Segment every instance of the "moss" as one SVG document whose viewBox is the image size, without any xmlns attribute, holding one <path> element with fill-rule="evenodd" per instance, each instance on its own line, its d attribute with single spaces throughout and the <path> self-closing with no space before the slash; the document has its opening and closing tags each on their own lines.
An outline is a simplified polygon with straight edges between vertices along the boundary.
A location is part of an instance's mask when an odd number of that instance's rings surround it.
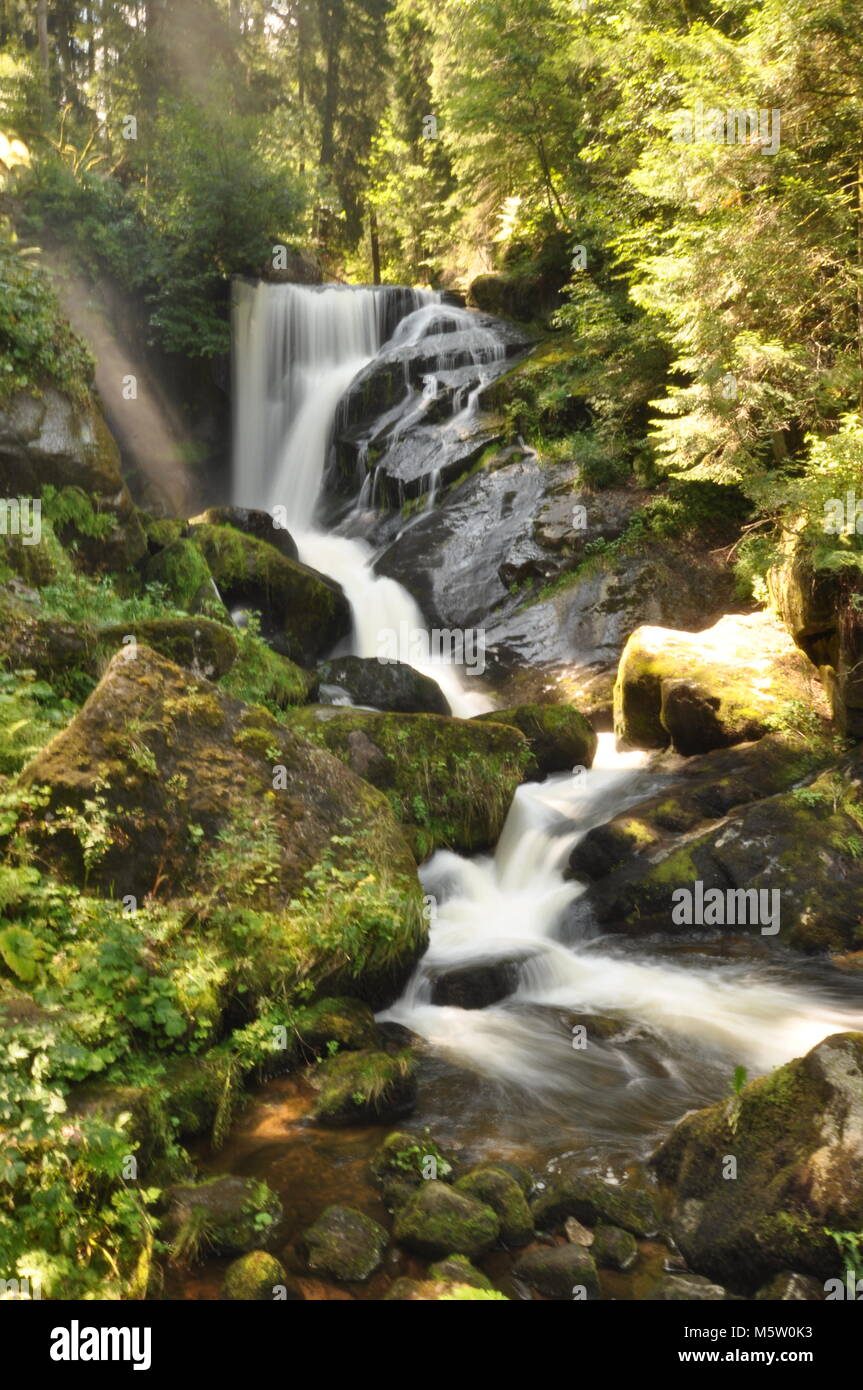
<svg viewBox="0 0 863 1390">
<path fill-rule="evenodd" d="M 222 1296 L 228 1301 L 272 1301 L 277 1288 L 287 1286 L 287 1275 L 283 1265 L 271 1255 L 262 1251 L 253 1251 L 233 1261 L 226 1270 Z"/>
<path fill-rule="evenodd" d="M 490 1207 L 500 1219 L 500 1239 L 508 1246 L 525 1245 L 533 1236 L 533 1218 L 521 1187 L 508 1173 L 493 1167 L 484 1167 L 471 1171 L 455 1183 L 456 1190 L 474 1198 Z"/>
<path fill-rule="evenodd" d="M 490 1207 L 440 1182 L 431 1181 L 423 1183 L 416 1193 L 401 1206 L 396 1215 L 394 1233 L 397 1241 L 411 1250 L 432 1259 L 457 1254 L 474 1259 L 489 1250 L 497 1240 L 500 1230 L 499 1218 Z"/>
<path fill-rule="evenodd" d="M 312 707 L 291 713 L 289 726 L 326 748 L 385 793 L 398 820 L 414 830 L 416 852 L 420 859 L 441 845 L 467 853 L 492 847 L 497 840 L 516 788 L 531 766 L 531 751 L 521 731 L 500 725 L 433 715 L 380 714 L 327 707 Z"/>
<path fill-rule="evenodd" d="M 428 1271 L 428 1278 L 433 1281 L 485 1290 L 491 1290 L 493 1286 L 490 1280 L 463 1255 L 452 1255 L 432 1265 Z"/>
<path fill-rule="evenodd" d="M 613 1184 L 587 1174 L 573 1161 L 562 1162 L 558 1171 L 549 1175 L 544 1189 L 537 1193 L 530 1203 L 535 1224 L 544 1230 L 560 1224 L 571 1215 L 584 1224 L 591 1225 L 601 1222 L 620 1227 L 639 1237 L 653 1235 L 660 1225 L 655 1202 L 649 1193 Z"/>
<path fill-rule="evenodd" d="M 159 1084 L 164 1093 L 167 1112 L 176 1125 L 178 1136 L 191 1138 L 211 1133 L 218 1113 L 234 1083 L 233 1069 L 229 1055 L 215 1052 L 203 1057 L 183 1057 L 167 1063 L 165 1075 Z"/>
<path fill-rule="evenodd" d="M 179 1185 L 167 1190 L 169 1209 L 164 1223 L 166 1235 L 171 1239 L 173 1255 L 178 1260 L 191 1262 L 202 1257 L 208 1250 L 222 1254 L 240 1254 L 262 1247 L 271 1237 L 282 1216 L 282 1207 L 279 1198 L 265 1183 L 247 1178 L 217 1176 L 199 1183 Z"/>
<path fill-rule="evenodd" d="M 330 1205 L 303 1235 L 303 1243 L 308 1252 L 308 1266 L 311 1271 L 345 1281 L 364 1281 L 378 1268 L 388 1241 L 387 1231 L 367 1215 L 348 1207 Z"/>
<path fill-rule="evenodd" d="M 314 1053 L 331 1050 L 333 1044 L 345 1050 L 354 1051 L 376 1048 L 378 1040 L 378 1032 L 371 1009 L 361 1001 L 349 998 L 336 999 L 325 998 L 301 1010 L 294 1023 L 295 1032 L 302 1047 Z"/>
<path fill-rule="evenodd" d="M 204 618 L 168 618 L 118 624 L 98 629 L 98 646 L 105 657 L 124 647 L 127 637 L 131 635 L 139 642 L 151 648 L 175 663 L 211 680 L 217 680 L 230 670 L 237 656 L 237 641 L 232 631 L 221 624 Z"/>
<path fill-rule="evenodd" d="M 338 1055 L 319 1065 L 312 1079 L 319 1093 L 314 1110 L 315 1118 L 325 1124 L 340 1125 L 401 1116 L 411 1112 L 417 1099 L 413 1060 L 409 1050 L 393 1055 L 379 1051 L 363 1050 Z"/>
<path fill-rule="evenodd" d="M 577 766 L 588 768 L 592 766 L 598 742 L 597 736 L 589 722 L 573 705 L 541 705 L 531 704 L 488 713 L 477 717 L 483 721 L 512 726 L 520 730 L 527 740 L 533 753 L 536 769 L 541 775 L 570 770 Z"/>
<path fill-rule="evenodd" d="M 146 581 L 163 585 L 172 603 L 182 610 L 191 613 L 199 612 L 206 602 L 220 606 L 209 568 L 199 549 L 188 539 L 176 538 L 148 560 L 144 572 Z"/>
</svg>

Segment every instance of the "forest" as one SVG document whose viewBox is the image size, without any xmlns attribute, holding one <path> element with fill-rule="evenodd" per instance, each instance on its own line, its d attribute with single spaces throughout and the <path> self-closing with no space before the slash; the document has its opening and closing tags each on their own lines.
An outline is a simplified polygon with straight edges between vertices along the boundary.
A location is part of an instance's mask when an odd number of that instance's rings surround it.
<svg viewBox="0 0 863 1390">
<path fill-rule="evenodd" d="M 863 34 L 856 0 L 0 0 L 0 1301 L 588 1301 L 610 1305 L 708 1301 L 834 1301 L 863 1292 Z"/>
</svg>

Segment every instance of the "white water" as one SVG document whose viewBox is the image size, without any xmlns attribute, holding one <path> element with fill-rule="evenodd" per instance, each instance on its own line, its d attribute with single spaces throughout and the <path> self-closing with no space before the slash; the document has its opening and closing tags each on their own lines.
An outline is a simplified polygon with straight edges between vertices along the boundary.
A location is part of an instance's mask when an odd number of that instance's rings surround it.
<svg viewBox="0 0 863 1390">
<path fill-rule="evenodd" d="M 578 775 L 563 775 L 519 788 L 494 857 L 471 860 L 440 851 L 423 870 L 424 887 L 440 897 L 427 953 L 403 996 L 383 1017 L 407 1026 L 462 1066 L 532 1093 L 569 1093 L 581 1102 L 587 1074 L 591 1088 L 598 1081 L 558 1020 L 560 1011 L 623 1018 L 634 1030 L 661 1040 L 670 1076 L 685 1065 L 684 1053 L 699 1053 L 730 1072 L 737 1063 L 760 1073 L 805 1052 L 830 1033 L 863 1026 L 863 1016 L 813 989 L 781 982 L 775 966 L 751 960 L 722 963 L 695 955 L 687 965 L 633 954 L 631 942 L 605 937 L 564 945 L 554 937 L 562 915 L 584 890 L 561 875 L 576 840 L 646 793 L 633 775 L 647 755 L 615 753 L 613 734 L 601 734 L 595 767 Z M 431 1004 L 433 978 L 449 968 L 521 957 L 517 992 L 499 1005 L 470 1010 Z M 640 1079 L 622 1044 L 602 1083 L 618 1089 Z"/>
<path fill-rule="evenodd" d="M 352 651 L 362 657 L 377 657 L 383 633 L 421 633 L 427 626 L 416 602 L 395 580 L 375 575 L 371 567 L 373 549 L 362 540 L 323 532 L 315 524 L 337 405 L 352 380 L 380 350 L 382 333 L 382 298 L 375 290 L 329 286 L 318 289 L 262 283 L 236 286 L 234 313 L 235 423 L 233 500 L 236 505 L 270 511 L 281 506 L 303 562 L 341 584 L 353 615 Z M 437 659 L 432 648 L 426 661 L 404 651 L 401 658 L 439 682 L 455 715 L 467 717 L 490 708 L 490 700 L 470 686 L 471 680 L 445 659 Z M 430 291 L 415 291 L 416 310 L 398 325 L 393 341 L 418 342 L 438 303 L 438 296 Z M 486 360 L 499 351 L 492 334 L 480 334 L 478 360 Z"/>
</svg>

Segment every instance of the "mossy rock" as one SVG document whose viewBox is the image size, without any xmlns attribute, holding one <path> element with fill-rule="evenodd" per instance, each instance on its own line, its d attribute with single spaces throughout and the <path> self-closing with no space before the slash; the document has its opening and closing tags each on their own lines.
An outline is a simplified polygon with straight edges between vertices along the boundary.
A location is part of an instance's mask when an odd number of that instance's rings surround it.
<svg viewBox="0 0 863 1390">
<path fill-rule="evenodd" d="M 67 1099 L 67 1111 L 70 1121 L 75 1119 L 88 1120 L 97 1119 L 127 1135 L 130 1142 L 130 1156 L 134 1157 L 138 1165 L 138 1177 L 143 1176 L 164 1148 L 169 1136 L 169 1122 L 166 1106 L 158 1087 L 114 1084 L 106 1082 L 92 1082 L 72 1089 Z"/>
<path fill-rule="evenodd" d="M 413 1196 L 400 1207 L 395 1216 L 394 1239 L 407 1248 L 430 1259 L 457 1254 L 473 1259 L 487 1252 L 496 1243 L 500 1233 L 500 1222 L 496 1213 L 488 1206 L 444 1183 L 432 1181 L 422 1184 Z"/>
<path fill-rule="evenodd" d="M 514 1277 L 547 1299 L 572 1301 L 576 1296 L 576 1291 L 584 1290 L 578 1296 L 585 1300 L 599 1299 L 599 1283 L 594 1261 L 590 1253 L 579 1245 L 568 1244 L 531 1250 L 520 1257 L 512 1268 Z"/>
<path fill-rule="evenodd" d="M 595 1230 L 591 1250 L 591 1255 L 598 1266 L 624 1271 L 630 1268 L 636 1261 L 638 1254 L 637 1242 L 630 1233 L 618 1227 L 603 1225 L 598 1225 Z"/>
<path fill-rule="evenodd" d="M 208 893 L 222 879 L 235 890 L 238 877 L 249 873 L 248 856 L 264 856 L 268 867 L 261 884 L 253 873 L 236 911 L 256 909 L 260 918 L 252 936 L 245 927 L 241 946 L 232 939 L 231 917 L 223 928 L 227 956 L 242 955 L 246 999 L 311 983 L 320 993 L 360 995 L 379 1007 L 397 996 L 427 940 L 421 893 L 411 853 L 385 799 L 336 758 L 284 728 L 262 708 L 246 706 L 141 645 L 133 661 L 117 654 L 81 711 L 21 772 L 20 787 L 47 787 L 52 820 L 28 825 L 43 861 L 64 877 L 108 896 L 144 898 L 159 876 L 163 896 Z M 92 821 L 95 805 L 103 834 L 101 854 L 87 867 L 77 829 L 81 811 Z M 337 872 L 340 892 L 331 892 Z"/>
<path fill-rule="evenodd" d="M 428 1278 L 433 1281 L 473 1287 L 478 1289 L 491 1290 L 493 1286 L 490 1280 L 463 1255 L 450 1255 L 445 1259 L 431 1265 L 428 1271 Z"/>
<path fill-rule="evenodd" d="M 138 507 L 137 515 L 147 540 L 149 550 L 153 554 L 170 546 L 173 542 L 186 536 L 188 531 L 188 523 L 185 519 L 156 516 Z"/>
<path fill-rule="evenodd" d="M 294 1022 L 294 1030 L 301 1047 L 316 1055 L 328 1051 L 331 1044 L 337 1044 L 340 1049 L 351 1051 L 375 1049 L 379 1040 L 373 1012 L 366 1003 L 352 998 L 333 999 L 325 998 L 301 1010 Z"/>
<path fill-rule="evenodd" d="M 293 1281 L 289 1280 L 283 1265 L 273 1256 L 263 1251 L 253 1251 L 233 1261 L 226 1270 L 223 1288 L 223 1298 L 229 1301 L 271 1301 L 284 1290 L 287 1297 L 302 1298 L 294 1289 Z"/>
<path fill-rule="evenodd" d="M 589 721 L 573 706 L 565 704 L 529 704 L 476 716 L 479 720 L 513 726 L 523 733 L 531 748 L 537 773 L 543 777 L 552 773 L 570 771 L 575 767 L 591 768 L 599 740 Z"/>
<path fill-rule="evenodd" d="M 842 1274 L 842 1258 L 825 1228 L 851 1232 L 863 1229 L 863 1033 L 831 1035 L 805 1055 L 746 1085 L 736 1099 L 685 1116 L 651 1159 L 659 1179 L 674 1191 L 673 1235 L 689 1266 L 722 1284 L 754 1290 L 774 1275 L 791 1269 L 821 1280 Z M 736 1179 L 726 1179 L 728 1156 L 736 1159 Z"/>
<path fill-rule="evenodd" d="M 418 860 L 442 846 L 469 853 L 491 848 L 497 841 L 516 789 L 528 771 L 532 752 L 520 731 L 503 725 L 431 715 L 389 714 L 322 706 L 312 706 L 290 713 L 289 727 L 332 752 L 362 777 L 385 793 L 397 818 L 411 833 Z"/>
<path fill-rule="evenodd" d="M 535 1224 L 541 1229 L 548 1229 L 562 1224 L 568 1216 L 590 1226 L 602 1223 L 618 1226 L 636 1236 L 643 1237 L 655 1234 L 660 1224 L 656 1204 L 650 1193 L 616 1185 L 585 1173 L 575 1161 L 569 1160 L 560 1164 L 557 1170 L 546 1176 L 546 1186 L 535 1195 L 530 1204 Z"/>
<path fill-rule="evenodd" d="M 529 1196 L 535 1187 L 535 1180 L 532 1173 L 523 1166 L 511 1160 L 501 1159 L 488 1160 L 474 1166 L 471 1171 L 478 1174 L 489 1168 L 502 1171 L 516 1182 L 525 1196 Z"/>
<path fill-rule="evenodd" d="M 384 1301 L 508 1301 L 503 1294 L 491 1288 L 480 1288 L 470 1282 L 456 1283 L 446 1280 L 418 1280 L 402 1277 L 393 1282 L 384 1297 Z"/>
<path fill-rule="evenodd" d="M 678 1274 L 672 1273 L 666 1274 L 657 1287 L 653 1297 L 654 1301 L 733 1301 L 733 1296 L 729 1295 L 725 1288 L 699 1275 L 686 1272 Z"/>
<path fill-rule="evenodd" d="M 304 1233 L 302 1239 L 308 1253 L 308 1266 L 311 1271 L 344 1281 L 364 1281 L 379 1267 L 389 1238 L 387 1231 L 371 1218 L 349 1207 L 333 1205 L 327 1208 Z"/>
<path fill-rule="evenodd" d="M 216 1052 L 208 1055 L 172 1059 L 166 1063 L 166 1074 L 159 1082 L 159 1089 L 164 1095 L 167 1113 L 177 1123 L 177 1135 L 182 1138 L 192 1138 L 211 1133 L 218 1112 L 232 1084 L 232 1072 L 230 1056 Z"/>
<path fill-rule="evenodd" d="M 621 656 L 614 693 L 614 723 L 616 735 L 635 747 L 660 748 L 670 744 L 686 756 L 762 737 L 783 707 L 797 701 L 811 706 L 816 699 L 813 689 L 814 670 L 782 627 L 767 612 L 750 615 L 727 615 L 705 632 L 687 633 L 659 627 L 641 626 L 630 637 Z"/>
<path fill-rule="evenodd" d="M 99 649 L 107 656 L 119 650 L 124 651 L 127 658 L 131 658 L 128 640 L 130 636 L 140 643 L 199 676 L 215 682 L 229 671 L 237 657 L 237 640 L 230 628 L 205 618 L 166 618 L 100 627 L 97 636 Z"/>
<path fill-rule="evenodd" d="M 315 671 L 307 671 L 285 657 L 280 656 L 260 641 L 251 642 L 249 635 L 241 630 L 238 634 L 239 654 L 227 675 L 220 682 L 222 690 L 252 704 L 261 704 L 274 711 L 280 711 L 304 704 L 316 698 L 318 691 L 318 679 Z"/>
<path fill-rule="evenodd" d="M 290 534 L 284 527 L 277 525 L 271 512 L 232 506 L 211 507 L 190 521 L 190 525 L 230 526 L 244 534 L 273 546 L 288 559 L 299 560 L 298 547 Z"/>
<path fill-rule="evenodd" d="M 506 1246 L 523 1246 L 532 1239 L 534 1228 L 533 1217 L 522 1189 L 518 1182 L 501 1168 L 483 1167 L 471 1171 L 456 1181 L 454 1189 L 489 1206 L 500 1219 L 500 1239 Z"/>
<path fill-rule="evenodd" d="M 413 1190 L 426 1180 L 452 1182 L 455 1177 L 455 1165 L 452 1157 L 434 1141 L 427 1131 L 423 1133 L 396 1131 L 387 1136 L 369 1164 L 372 1174 L 382 1185 L 385 1204 L 392 1210 L 413 1195 Z"/>
<path fill-rule="evenodd" d="M 179 1260 L 192 1262 L 210 1252 L 221 1254 L 241 1254 L 262 1248 L 271 1238 L 282 1216 L 282 1205 L 277 1195 L 264 1183 L 253 1179 L 220 1175 L 198 1183 L 177 1185 L 166 1190 L 165 1197 L 168 1208 L 161 1234 L 171 1241 L 174 1257 Z"/>
<path fill-rule="evenodd" d="M 415 1107 L 417 1091 L 413 1059 L 408 1051 L 393 1055 L 385 1052 L 365 1050 L 344 1053 L 319 1064 L 312 1075 L 312 1082 L 319 1094 L 313 1113 L 318 1122 L 330 1125 L 341 1125 L 399 1118 L 412 1112 Z"/>
<path fill-rule="evenodd" d="M 56 682 L 58 677 L 79 673 L 95 681 L 100 669 L 97 632 L 92 624 L 47 617 L 17 608 L 0 597 L 0 661 L 11 670 L 32 670 L 41 681 Z"/>
<path fill-rule="evenodd" d="M 214 526 L 204 524 L 192 526 L 191 537 L 206 561 L 223 601 L 231 611 L 238 607 L 258 611 L 261 616 L 261 633 L 275 651 L 302 665 L 311 665 L 350 633 L 352 620 L 349 605 L 339 585 L 315 570 L 283 555 L 272 545 L 243 534 L 230 526 Z"/>
<path fill-rule="evenodd" d="M 173 605 L 189 613 L 199 613 L 207 606 L 217 607 L 227 614 L 217 592 L 208 566 L 199 548 L 189 539 L 177 538 L 149 558 L 143 569 L 144 581 L 149 584 L 157 583 L 164 586 L 169 600 Z"/>
</svg>

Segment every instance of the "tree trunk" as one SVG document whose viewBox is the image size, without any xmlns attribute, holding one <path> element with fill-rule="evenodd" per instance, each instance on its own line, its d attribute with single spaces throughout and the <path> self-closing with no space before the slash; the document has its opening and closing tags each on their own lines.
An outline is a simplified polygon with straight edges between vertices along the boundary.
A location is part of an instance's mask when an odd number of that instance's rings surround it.
<svg viewBox="0 0 863 1390">
<path fill-rule="evenodd" d="M 377 285 L 381 284 L 380 265 L 380 250 L 376 212 L 374 208 L 369 208 L 369 224 L 373 278 L 373 284 Z"/>
<path fill-rule="evenodd" d="M 45 81 L 47 85 L 49 73 L 48 9 L 46 0 L 37 0 L 37 30 L 39 57 Z"/>
</svg>

